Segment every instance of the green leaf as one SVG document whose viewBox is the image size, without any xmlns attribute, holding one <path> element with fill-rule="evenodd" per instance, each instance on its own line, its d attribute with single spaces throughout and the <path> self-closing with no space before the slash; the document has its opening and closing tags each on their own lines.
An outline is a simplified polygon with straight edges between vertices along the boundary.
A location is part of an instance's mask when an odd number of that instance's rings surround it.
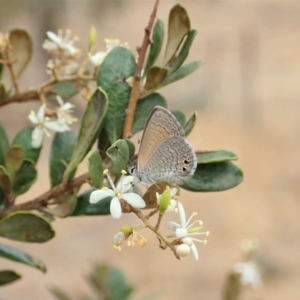
<svg viewBox="0 0 300 300">
<path fill-rule="evenodd" d="M 56 202 L 57 200 L 57 205 L 53 207 L 49 208 L 44 208 L 44 211 L 55 217 L 64 218 L 70 215 L 73 211 L 76 206 L 76 202 L 77 200 L 76 195 L 78 191 L 79 188 L 76 189 L 71 191 L 66 192 L 55 198 Z"/>
<path fill-rule="evenodd" d="M 53 187 L 61 183 L 62 181 L 63 174 L 66 168 L 66 166 L 70 161 L 74 148 L 76 141 L 76 134 L 72 131 L 65 131 L 67 132 L 56 133 L 54 138 L 52 144 L 49 163 L 51 187 Z M 71 179 L 74 176 L 70 176 Z"/>
<path fill-rule="evenodd" d="M 35 163 L 37 163 L 40 154 L 41 148 L 32 148 L 31 143 L 31 135 L 34 128 L 32 127 L 27 127 L 18 133 L 13 140 L 12 143 L 13 146 L 18 146 L 22 147 L 25 152 L 25 159 L 31 160 Z"/>
<path fill-rule="evenodd" d="M 37 243 L 42 243 L 47 241 L 53 238 L 55 234 L 50 222 L 45 218 L 35 213 L 27 211 L 18 211 L 12 213 L 0 220 L 0 236 L 10 239 L 24 242 Z"/>
<path fill-rule="evenodd" d="M 97 203 L 93 204 L 90 203 L 89 200 L 91 192 L 95 190 L 91 189 L 84 192 L 77 197 L 77 202 L 76 206 L 74 210 L 71 214 L 71 216 L 75 216 L 96 215 L 106 215 L 110 214 L 110 206 L 111 198 L 109 197 L 102 200 Z"/>
<path fill-rule="evenodd" d="M 112 171 L 115 174 L 120 174 L 122 170 L 127 170 L 127 167 L 129 159 L 129 150 L 127 142 L 124 140 L 120 139 L 115 142 L 106 152 L 108 157 L 109 157 L 113 164 Z"/>
<path fill-rule="evenodd" d="M 9 283 L 13 282 L 21 278 L 21 275 L 12 270 L 1 270 L 0 273 L 0 286 L 5 285 Z"/>
<path fill-rule="evenodd" d="M 37 177 L 37 171 L 33 162 L 29 160 L 24 160 L 21 167 L 19 169 L 16 173 L 16 175 L 13 182 L 13 192 L 14 196 L 16 196 L 24 193 L 27 192 L 34 182 L 36 181 Z"/>
<path fill-rule="evenodd" d="M 166 80 L 161 84 L 160 88 L 168 85 L 185 77 L 196 71 L 200 66 L 204 64 L 202 61 L 194 61 L 194 62 L 186 64 L 182 66 L 176 71 L 166 78 Z"/>
<path fill-rule="evenodd" d="M 174 111 L 171 111 L 174 116 L 175 116 L 177 120 L 180 124 L 183 128 L 186 122 L 186 118 L 184 113 L 180 111 L 176 110 L 172 110 Z"/>
<path fill-rule="evenodd" d="M 243 174 L 241 170 L 235 165 L 228 161 L 226 162 L 220 162 L 203 164 L 199 164 L 194 174 L 191 178 L 185 180 L 181 187 L 187 190 L 198 192 L 209 192 L 226 190 L 236 186 L 243 181 Z"/>
<path fill-rule="evenodd" d="M 164 66 L 168 65 L 170 61 L 172 61 L 173 57 L 177 51 L 183 39 L 189 32 L 191 27 L 189 18 L 185 9 L 181 5 L 177 4 L 171 10 L 169 15 L 168 28 L 168 39 L 164 58 L 163 63 Z"/>
<path fill-rule="evenodd" d="M 158 66 L 154 66 L 149 69 L 147 73 L 146 82 L 144 88 L 145 91 L 148 91 L 157 87 L 167 78 L 168 74 L 168 69 L 159 67 Z"/>
<path fill-rule="evenodd" d="M 87 164 L 91 181 L 92 186 L 95 188 L 100 188 L 102 187 L 103 179 L 103 165 L 101 157 L 98 151 L 99 150 L 92 150 L 87 156 Z"/>
<path fill-rule="evenodd" d="M 168 106 L 167 105 L 165 98 L 158 93 L 154 93 L 138 101 L 134 118 L 134 121 L 132 129 L 132 134 L 135 134 L 140 131 L 144 129 L 147 120 L 153 108 L 158 105 L 164 107 Z"/>
<path fill-rule="evenodd" d="M 2 244 L 0 244 L 0 257 L 1 257 L 12 260 L 17 262 L 22 263 L 40 270 L 44 273 L 45 271 L 46 273 L 46 267 L 42 261 L 31 256 L 16 248 Z"/>
<path fill-rule="evenodd" d="M 191 133 L 193 129 L 196 124 L 198 117 L 198 113 L 196 112 L 194 112 L 192 116 L 190 118 L 186 123 L 183 128 L 185 133 L 185 136 L 187 136 Z"/>
<path fill-rule="evenodd" d="M 172 65 L 169 71 L 169 74 L 171 74 L 177 70 L 183 64 L 187 57 L 189 53 L 190 48 L 192 44 L 197 33 L 197 31 L 195 30 L 191 30 L 188 34 L 180 51 L 177 58 L 176 59 Z"/>
<path fill-rule="evenodd" d="M 197 160 L 198 164 L 204 164 L 211 163 L 228 161 L 237 160 L 238 158 L 236 154 L 230 151 L 221 149 L 219 150 L 211 151 L 196 153 L 197 157 Z"/>
<path fill-rule="evenodd" d="M 76 143 L 70 162 L 67 167 L 63 175 L 63 182 L 66 184 L 70 178 L 72 173 L 85 156 L 89 151 L 97 138 L 103 122 L 107 109 L 107 95 L 99 88 L 97 88 L 91 99 L 88 103 L 86 109 L 82 118 L 79 132 Z"/>
<path fill-rule="evenodd" d="M 164 34 L 164 24 L 162 20 L 158 19 L 157 20 L 154 26 L 152 36 L 152 42 L 150 46 L 150 49 L 145 68 L 144 74 L 146 74 L 150 67 L 152 67 L 157 59 L 160 53 L 163 44 Z"/>
<path fill-rule="evenodd" d="M 116 47 L 107 54 L 99 70 L 97 81 L 98 86 L 104 89 L 107 94 L 109 101 L 108 110 L 105 118 L 104 127 L 110 142 L 112 144 L 117 140 L 121 138 L 123 130 L 125 117 L 125 112 L 128 106 L 131 89 L 131 87 L 127 84 L 126 79 L 133 76 L 135 71 L 136 65 L 135 58 L 129 50 L 123 47 Z"/>
<path fill-rule="evenodd" d="M 9 141 L 5 130 L 0 121 L 0 165 L 4 165 L 4 157 L 9 148 Z"/>
<path fill-rule="evenodd" d="M 7 170 L 10 175 L 10 177 L 14 182 L 15 175 L 17 171 L 18 171 L 22 164 L 23 163 L 25 154 L 23 148 L 19 146 L 12 146 L 7 152 L 4 159 L 5 159 L 5 165 Z"/>
<path fill-rule="evenodd" d="M 134 142 L 133 144 L 130 140 L 126 139 L 125 140 L 126 142 L 128 147 L 129 153 L 129 159 L 130 159 L 134 156 L 135 152 L 135 147 Z"/>
<path fill-rule="evenodd" d="M 65 292 L 60 289 L 56 287 L 50 287 L 49 289 L 53 296 L 57 298 L 59 300 L 72 300 Z"/>
<path fill-rule="evenodd" d="M 95 266 L 95 267 L 92 273 L 88 278 L 89 283 L 93 286 L 95 290 L 103 291 L 104 295 L 109 295 L 109 299 L 116 300 L 127 300 L 133 291 L 133 287 L 126 282 L 126 279 L 122 271 L 118 268 L 112 267 L 107 264 L 99 264 Z"/>
<path fill-rule="evenodd" d="M 0 188 L 4 194 L 5 195 L 9 195 L 11 192 L 11 182 L 10 177 L 7 171 L 4 166 L 0 166 Z"/>
<path fill-rule="evenodd" d="M 78 93 L 77 87 L 75 82 L 73 81 L 63 81 L 65 82 L 60 82 L 53 85 L 52 86 L 52 90 L 59 95 L 64 99 L 67 99 L 72 97 Z"/>
<path fill-rule="evenodd" d="M 32 44 L 32 40 L 28 32 L 22 29 L 14 29 L 9 32 L 9 38 L 11 46 L 10 58 L 13 63 L 12 66 L 13 71 L 17 79 L 28 64 L 31 58 L 33 45 Z M 2 79 L 5 86 L 9 89 L 12 85 L 12 80 L 9 72 L 7 68 L 4 68 Z"/>
<path fill-rule="evenodd" d="M 6 91 L 5 86 L 1 81 L 0 84 L 0 103 L 1 101 L 1 100 L 5 98 L 6 94 Z M 0 65 L 1 67 L 1 63 Z"/>
</svg>

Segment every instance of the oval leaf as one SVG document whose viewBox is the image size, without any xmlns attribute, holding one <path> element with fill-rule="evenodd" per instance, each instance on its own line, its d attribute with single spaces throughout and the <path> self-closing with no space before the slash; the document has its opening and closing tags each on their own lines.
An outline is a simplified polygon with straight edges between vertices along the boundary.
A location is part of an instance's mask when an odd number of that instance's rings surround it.
<svg viewBox="0 0 300 300">
<path fill-rule="evenodd" d="M 151 66 L 152 67 L 160 53 L 163 44 L 164 34 L 164 24 L 162 20 L 158 19 L 157 20 L 154 26 L 152 36 L 152 42 L 150 46 L 150 49 L 145 69 L 145 75 Z"/>
<path fill-rule="evenodd" d="M 0 121 L 0 165 L 4 165 L 4 159 L 5 155 L 9 148 L 9 141 L 5 130 Z"/>
<path fill-rule="evenodd" d="M 187 190 L 198 192 L 209 192 L 226 190 L 236 186 L 243 181 L 243 174 L 240 168 L 230 162 L 217 162 L 219 163 L 199 164 L 192 178 L 186 179 L 181 187 Z"/>
<path fill-rule="evenodd" d="M 219 150 L 196 153 L 197 159 L 198 164 L 202 164 L 227 161 L 237 160 L 238 158 L 236 154 L 230 151 L 221 149 Z"/>
<path fill-rule="evenodd" d="M 94 188 L 100 188 L 102 187 L 103 179 L 103 166 L 101 157 L 98 151 L 99 150 L 94 150 L 90 152 L 87 157 L 87 164 L 89 172 L 91 183 Z"/>
<path fill-rule="evenodd" d="M 11 192 L 11 182 L 10 177 L 5 167 L 1 166 L 0 167 L 0 188 L 4 195 L 9 195 Z"/>
<path fill-rule="evenodd" d="M 170 74 L 174 72 L 183 64 L 189 53 L 189 50 L 195 37 L 197 33 L 197 31 L 195 30 L 191 30 L 188 34 L 180 51 L 177 58 L 176 59 L 172 65 L 169 71 L 169 75 Z"/>
<path fill-rule="evenodd" d="M 86 191 L 77 197 L 77 203 L 75 208 L 71 215 L 71 216 L 75 216 L 96 215 L 109 215 L 110 213 L 110 206 L 111 198 L 106 198 L 98 202 L 99 203 L 91 204 L 89 201 L 90 195 L 92 191 L 95 191 L 92 189 Z"/>
<path fill-rule="evenodd" d="M 78 165 L 89 151 L 97 138 L 103 122 L 107 109 L 107 95 L 99 87 L 93 95 L 91 99 L 88 103 L 86 109 L 82 118 L 79 132 L 77 140 L 70 162 L 67 167 L 63 175 L 63 181 L 66 185 L 72 174 Z"/>
<path fill-rule="evenodd" d="M 21 275 L 20 275 L 14 271 L 10 270 L 1 270 L 0 273 L 0 286 L 5 285 L 9 283 L 13 282 L 21 278 Z"/>
<path fill-rule="evenodd" d="M 2 244 L 0 244 L 0 257 L 1 257 L 12 260 L 17 262 L 22 263 L 40 270 L 43 272 L 46 272 L 46 267 L 42 261 L 31 256 L 16 248 Z"/>
<path fill-rule="evenodd" d="M 13 192 L 14 196 L 16 196 L 24 193 L 28 191 L 37 178 L 37 171 L 33 162 L 28 160 L 24 160 L 22 165 L 16 173 L 13 183 Z"/>
<path fill-rule="evenodd" d="M 189 75 L 197 70 L 200 66 L 204 64 L 202 61 L 194 61 L 196 62 L 189 63 L 180 67 L 179 69 L 167 77 L 165 81 L 161 84 L 160 88 L 170 84 L 183 78 Z"/>
<path fill-rule="evenodd" d="M 135 134 L 140 131 L 144 129 L 147 120 L 149 115 L 154 107 L 158 105 L 166 108 L 167 104 L 167 103 L 164 97 L 158 93 L 154 93 L 138 101 L 135 113 L 133 126 L 131 132 L 132 130 L 132 134 Z"/>
<path fill-rule="evenodd" d="M 136 66 L 135 58 L 129 50 L 123 47 L 116 47 L 107 54 L 102 64 L 98 74 L 97 83 L 107 94 L 109 102 L 107 113 L 105 119 L 104 126 L 111 145 L 117 140 L 121 138 L 124 125 L 125 116 L 125 112 L 128 106 L 131 88 L 126 82 L 126 79 L 134 75 L 134 73 Z"/>
<path fill-rule="evenodd" d="M 129 159 L 129 150 L 127 142 L 121 139 L 117 141 L 106 151 L 107 155 L 111 160 L 113 164 L 112 171 L 115 174 L 121 174 L 121 170 L 125 170 L 126 172 Z"/>
<path fill-rule="evenodd" d="M 165 55 L 163 62 L 163 65 L 166 66 L 172 60 L 174 55 L 178 49 L 183 39 L 189 32 L 191 27 L 189 18 L 185 9 L 181 5 L 177 4 L 171 10 L 169 15 L 168 28 L 168 38 Z"/>
<path fill-rule="evenodd" d="M 76 134 L 72 131 L 65 131 L 67 132 L 56 133 L 54 138 L 52 144 L 49 163 L 51 187 L 53 187 L 61 183 L 62 181 L 63 174 L 66 168 L 66 166 L 70 161 L 74 148 L 76 141 Z M 76 174 L 74 172 L 72 175 Z M 69 177 L 72 178 L 72 176 Z"/>
<path fill-rule="evenodd" d="M 13 146 L 18 146 L 22 147 L 25 153 L 25 159 L 31 160 L 35 163 L 37 163 L 40 154 L 41 148 L 32 148 L 31 143 L 31 135 L 34 128 L 32 127 L 27 127 L 18 133 L 13 140 L 12 143 Z"/>
<path fill-rule="evenodd" d="M 192 116 L 190 118 L 186 123 L 183 128 L 185 133 L 185 136 L 187 136 L 191 133 L 193 129 L 196 124 L 198 117 L 198 113 L 196 112 L 194 112 Z"/>
<path fill-rule="evenodd" d="M 71 81 L 64 81 L 62 82 L 57 83 L 53 85 L 52 84 L 52 89 L 55 93 L 59 95 L 64 99 L 66 99 L 70 98 L 74 96 L 78 93 L 77 87 L 75 82 Z"/>
<path fill-rule="evenodd" d="M 45 218 L 32 212 L 22 211 L 17 211 L 19 212 L 14 212 L 0 220 L 0 236 L 10 239 L 24 242 L 37 243 L 42 243 L 48 241 L 54 237 L 55 233 L 49 221 Z"/>
<path fill-rule="evenodd" d="M 144 88 L 145 91 L 148 91 L 157 87 L 165 80 L 168 75 L 168 71 L 166 68 L 162 68 L 157 66 L 154 66 L 149 69 L 147 73 L 146 82 Z"/>
<path fill-rule="evenodd" d="M 9 32 L 9 38 L 11 46 L 11 50 L 10 57 L 12 62 L 12 68 L 14 73 L 16 77 L 19 77 L 22 72 L 29 62 L 31 58 L 33 45 L 32 44 L 32 40 L 28 32 L 22 29 L 14 29 Z M 6 88 L 8 89 L 12 86 L 12 82 L 10 74 L 7 68 L 4 68 L 3 76 L 2 79 Z"/>
<path fill-rule="evenodd" d="M 5 165 L 8 172 L 13 182 L 13 178 L 14 178 L 17 171 L 21 166 L 24 160 L 25 153 L 24 152 L 23 148 L 19 146 L 12 146 L 7 152 L 5 156 Z"/>
</svg>

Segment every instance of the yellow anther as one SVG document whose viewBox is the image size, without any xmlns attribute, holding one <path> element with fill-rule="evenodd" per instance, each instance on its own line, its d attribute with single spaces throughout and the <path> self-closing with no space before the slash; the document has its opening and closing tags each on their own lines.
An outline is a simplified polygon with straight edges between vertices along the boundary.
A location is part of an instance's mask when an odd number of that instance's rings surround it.
<svg viewBox="0 0 300 300">
<path fill-rule="evenodd" d="M 203 242 L 205 246 L 207 244 L 207 240 L 205 240 Z"/>
<path fill-rule="evenodd" d="M 105 169 L 103 172 L 104 175 L 108 174 L 108 169 Z"/>
<path fill-rule="evenodd" d="M 123 170 L 120 172 L 124 175 L 126 175 L 128 173 L 124 170 Z"/>
<path fill-rule="evenodd" d="M 115 245 L 113 246 L 114 248 L 115 249 L 119 251 L 121 251 L 121 246 L 117 246 Z"/>
<path fill-rule="evenodd" d="M 208 230 L 206 233 L 206 236 L 209 236 L 210 232 Z"/>
</svg>

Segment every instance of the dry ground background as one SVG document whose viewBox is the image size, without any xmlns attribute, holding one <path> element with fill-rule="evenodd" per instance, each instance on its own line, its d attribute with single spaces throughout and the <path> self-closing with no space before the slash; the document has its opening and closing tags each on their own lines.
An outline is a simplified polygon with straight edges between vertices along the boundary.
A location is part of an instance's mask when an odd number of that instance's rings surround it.
<svg viewBox="0 0 300 300">
<path fill-rule="evenodd" d="M 0 268 L 12 268 L 24 275 L 23 279 L 16 283 L 0 289 L 0 299 L 11 300 L 54 299 L 47 290 L 50 285 L 65 288 L 76 300 L 76 295 L 89 290 L 84 278 L 94 262 L 105 261 L 121 268 L 128 274 L 129 281 L 138 287 L 132 299 L 140 299 L 154 292 L 159 293 L 155 299 L 196 299 L 211 300 L 220 299 L 220 293 L 226 274 L 233 264 L 240 259 L 239 243 L 245 238 L 257 238 L 260 242 L 259 258 L 266 271 L 262 289 L 255 291 L 248 289 L 243 299 L 300 300 L 300 220 L 298 215 L 300 206 L 300 158 L 299 154 L 300 106 L 299 98 L 300 90 L 299 74 L 300 70 L 300 1 L 259 0 L 211 1 L 162 1 L 159 8 L 158 17 L 166 21 L 169 9 L 178 2 L 185 6 L 189 13 L 193 27 L 199 32 L 188 60 L 203 59 L 207 63 L 190 77 L 161 91 L 168 101 L 171 109 L 184 109 L 189 115 L 194 109 L 199 112 L 198 125 L 189 138 L 196 149 L 230 149 L 239 155 L 238 165 L 244 170 L 245 178 L 243 183 L 234 189 L 225 192 L 200 194 L 184 193 L 182 199 L 190 211 L 196 210 L 205 223 L 205 228 L 211 231 L 207 247 L 199 246 L 200 260 L 196 263 L 191 256 L 178 262 L 168 251 L 159 250 L 156 240 L 146 232 L 149 241 L 146 247 L 125 248 L 120 252 L 112 250 L 111 239 L 122 223 L 139 224 L 132 216 L 125 216 L 120 222 L 107 217 L 82 217 L 59 220 L 53 224 L 58 236 L 51 241 L 42 245 L 24 244 L 5 241 L 39 257 L 48 265 L 48 272 L 44 275 L 34 269 L 0 259 Z M 23 86 L 33 86 L 47 79 L 43 67 L 47 59 L 41 45 L 45 37 L 45 31 L 61 28 L 71 28 L 80 38 L 83 46 L 91 24 L 95 26 L 98 32 L 99 50 L 104 48 L 103 39 L 109 37 L 128 41 L 132 49 L 141 42 L 143 31 L 153 4 L 152 0 L 103 1 L 73 0 L 66 1 L 0 0 L 0 32 L 22 26 L 34 36 L 34 57 L 22 79 Z M 37 103 L 13 104 L 0 109 L 0 119 L 8 129 L 11 137 L 25 125 L 29 124 L 27 117 L 29 110 L 37 108 Z M 39 163 L 39 183 L 23 199 L 30 199 L 48 188 L 47 169 L 49 144 L 48 140 Z M 82 99 L 74 99 L 80 105 Z"/>
</svg>

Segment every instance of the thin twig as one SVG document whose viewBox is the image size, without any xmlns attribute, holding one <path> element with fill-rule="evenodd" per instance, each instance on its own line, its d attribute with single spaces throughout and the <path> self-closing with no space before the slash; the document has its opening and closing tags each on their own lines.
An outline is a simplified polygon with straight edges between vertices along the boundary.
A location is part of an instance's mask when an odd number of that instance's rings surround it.
<svg viewBox="0 0 300 300">
<path fill-rule="evenodd" d="M 58 185 L 46 192 L 34 199 L 27 202 L 21 204 L 15 205 L 11 207 L 0 211 L 0 219 L 9 214 L 15 211 L 26 210 L 34 210 L 47 205 L 50 200 L 64 193 L 65 192 L 70 191 L 80 186 L 86 182 L 89 178 L 89 173 L 85 173 L 74 179 L 69 181 L 67 184 L 60 184 Z"/>
<path fill-rule="evenodd" d="M 146 226 L 148 228 L 156 234 L 159 239 L 165 243 L 171 250 L 174 254 L 176 258 L 180 260 L 180 258 L 178 254 L 176 253 L 176 249 L 173 244 L 169 242 L 167 238 L 160 233 L 148 220 L 142 213 L 141 210 L 132 207 L 132 211 L 141 219 Z"/>
<path fill-rule="evenodd" d="M 138 101 L 140 96 L 140 84 L 141 74 L 147 49 L 147 48 L 151 42 L 150 36 L 153 25 L 155 19 L 158 6 L 160 0 L 156 0 L 153 9 L 152 13 L 150 17 L 148 25 L 145 29 L 145 33 L 142 45 L 138 50 L 139 55 L 137 65 L 135 72 L 134 79 L 128 106 L 126 113 L 123 134 L 123 138 L 129 138 L 131 135 L 131 131 L 133 123 L 136 107 Z"/>
<path fill-rule="evenodd" d="M 58 83 L 69 81 L 73 81 L 76 82 L 80 80 L 88 81 L 92 81 L 95 80 L 95 77 L 90 76 L 72 75 L 74 76 L 63 77 L 58 80 L 54 78 L 52 78 L 49 80 L 41 84 L 35 88 L 18 94 L 14 94 L 13 96 L 7 98 L 0 101 L 0 107 L 11 103 L 18 102 L 24 102 L 32 100 L 38 100 L 41 93 L 45 95 L 46 95 L 52 91 L 52 85 Z"/>
</svg>

